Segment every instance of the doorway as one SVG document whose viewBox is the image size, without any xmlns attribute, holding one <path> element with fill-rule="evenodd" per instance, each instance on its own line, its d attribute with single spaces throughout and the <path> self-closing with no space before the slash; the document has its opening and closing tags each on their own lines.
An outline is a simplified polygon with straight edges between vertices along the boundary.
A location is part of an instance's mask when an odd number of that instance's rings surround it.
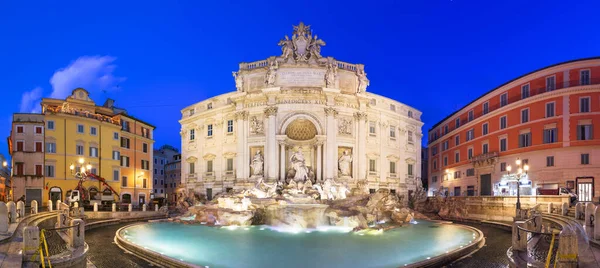
<svg viewBox="0 0 600 268">
<path fill-rule="evenodd" d="M 480 189 L 481 193 L 481 196 L 490 196 L 492 193 L 491 174 L 482 174 L 480 177 L 480 181 L 481 185 Z"/>
<path fill-rule="evenodd" d="M 454 187 L 454 196 L 461 196 L 461 187 Z"/>
<path fill-rule="evenodd" d="M 59 200 L 63 201 L 61 200 L 62 194 L 62 190 L 58 187 L 53 187 L 50 189 L 50 193 L 49 195 L 52 203 L 57 210 L 59 209 L 57 206 L 57 201 Z"/>
<path fill-rule="evenodd" d="M 592 177 L 579 177 L 581 178 L 576 178 L 577 190 L 578 201 L 581 202 L 591 202 L 594 196 L 594 178 Z"/>
<path fill-rule="evenodd" d="M 140 206 L 144 204 L 145 204 L 145 195 L 141 194 L 139 196 L 139 204 Z"/>
</svg>

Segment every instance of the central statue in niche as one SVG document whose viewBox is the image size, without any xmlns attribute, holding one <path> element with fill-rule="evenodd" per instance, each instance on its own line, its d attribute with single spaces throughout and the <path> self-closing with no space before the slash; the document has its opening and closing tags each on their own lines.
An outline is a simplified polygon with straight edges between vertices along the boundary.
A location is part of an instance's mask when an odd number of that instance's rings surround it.
<svg viewBox="0 0 600 268">
<path fill-rule="evenodd" d="M 301 148 L 298 148 L 296 152 L 291 155 L 290 160 L 292 169 L 295 171 L 294 178 L 293 176 L 294 181 L 299 182 L 303 182 L 307 180 L 309 176 L 309 170 L 305 163 L 305 159 L 303 153 L 301 152 Z"/>
</svg>

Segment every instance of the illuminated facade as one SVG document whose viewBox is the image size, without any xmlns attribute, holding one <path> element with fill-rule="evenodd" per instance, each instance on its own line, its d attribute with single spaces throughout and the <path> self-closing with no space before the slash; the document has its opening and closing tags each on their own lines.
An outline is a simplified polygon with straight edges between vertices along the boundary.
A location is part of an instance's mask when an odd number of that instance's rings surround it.
<svg viewBox="0 0 600 268">
<path fill-rule="evenodd" d="M 486 195 L 516 195 L 516 184 L 501 179 L 511 164 L 514 169 L 517 157 L 530 166 L 529 179 L 521 182 L 521 194 L 536 194 L 536 189 L 557 189 L 564 186 L 575 191 L 584 202 L 600 195 L 599 189 L 595 187 L 595 180 L 600 178 L 600 136 L 594 133 L 600 133 L 600 58 L 589 58 L 557 64 L 526 74 L 492 90 L 436 124 L 429 131 L 429 194 L 441 190 L 451 196 Z"/>
</svg>

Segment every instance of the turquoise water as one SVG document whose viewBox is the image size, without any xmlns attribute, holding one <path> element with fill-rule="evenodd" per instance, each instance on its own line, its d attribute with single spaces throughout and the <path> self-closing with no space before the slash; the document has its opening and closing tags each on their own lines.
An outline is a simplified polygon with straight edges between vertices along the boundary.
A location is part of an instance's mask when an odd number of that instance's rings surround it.
<svg viewBox="0 0 600 268">
<path fill-rule="evenodd" d="M 153 251 L 190 263 L 212 267 L 259 267 L 263 268 L 274 267 L 298 268 L 311 267 L 397 267 L 416 262 L 456 249 L 467 244 L 475 238 L 475 233 L 471 230 L 450 224 L 440 224 L 424 221 L 418 223 L 382 232 L 362 233 L 342 232 L 338 230 L 291 230 L 294 232 L 284 232 L 272 230 L 265 226 L 237 227 L 208 227 L 200 225 L 189 225 L 167 222 L 159 222 L 132 226 L 121 231 L 121 235 L 129 241 Z"/>
</svg>

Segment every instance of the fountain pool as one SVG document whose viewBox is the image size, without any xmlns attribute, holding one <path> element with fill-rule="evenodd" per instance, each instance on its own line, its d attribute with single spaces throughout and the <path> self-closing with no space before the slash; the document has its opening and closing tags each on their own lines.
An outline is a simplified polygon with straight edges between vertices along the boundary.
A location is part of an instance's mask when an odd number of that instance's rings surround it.
<svg viewBox="0 0 600 268">
<path fill-rule="evenodd" d="M 431 262 L 456 258 L 482 246 L 484 240 L 480 231 L 471 227 L 453 224 L 443 224 L 427 221 L 421 221 L 417 223 L 385 231 L 350 232 L 346 229 L 329 228 L 279 230 L 264 226 L 236 227 L 238 226 L 212 227 L 166 222 L 157 222 L 132 225 L 122 228 L 117 232 L 116 239 L 119 245 L 152 261 L 162 263 L 157 259 L 163 259 L 171 267 L 176 260 L 196 266 L 225 267 L 390 267 L 431 265 Z"/>
</svg>

